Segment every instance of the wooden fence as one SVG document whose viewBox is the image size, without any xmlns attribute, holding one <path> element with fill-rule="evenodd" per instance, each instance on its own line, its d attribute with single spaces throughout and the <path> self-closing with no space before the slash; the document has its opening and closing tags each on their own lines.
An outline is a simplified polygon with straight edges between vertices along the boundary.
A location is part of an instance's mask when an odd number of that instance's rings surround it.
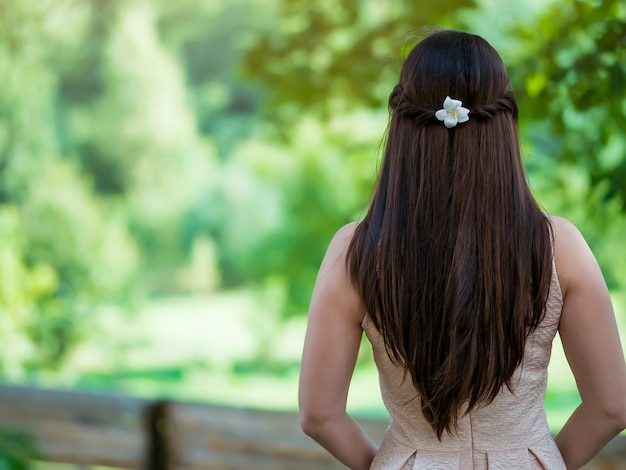
<svg viewBox="0 0 626 470">
<path fill-rule="evenodd" d="M 0 386 L 0 428 L 20 430 L 33 436 L 43 460 L 80 465 L 86 467 L 97 465 L 128 469 L 155 470 L 196 470 L 221 469 L 298 470 L 340 469 L 345 467 L 338 464 L 322 449 L 300 431 L 296 413 L 242 409 L 191 403 L 146 400 L 117 395 L 108 395 L 7 386 Z M 626 438 L 618 437 L 584 470 L 609 470 L 626 469 Z M 374 440 L 381 442 L 387 423 L 382 420 L 360 419 L 360 423 Z"/>
</svg>

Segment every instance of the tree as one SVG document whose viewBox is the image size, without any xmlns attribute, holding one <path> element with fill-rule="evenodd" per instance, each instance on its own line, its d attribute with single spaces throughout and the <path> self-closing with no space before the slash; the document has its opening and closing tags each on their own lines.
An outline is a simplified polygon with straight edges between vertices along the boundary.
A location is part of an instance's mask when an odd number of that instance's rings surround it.
<svg viewBox="0 0 626 470">
<path fill-rule="evenodd" d="M 524 44 L 525 54 L 513 68 L 513 80 L 519 93 L 523 114 L 530 123 L 526 130 L 541 150 L 561 164 L 582 166 L 589 179 L 585 190 L 590 193 L 599 189 L 602 200 L 617 199 L 626 212 L 626 141 L 625 128 L 626 109 L 623 105 L 626 99 L 626 8 L 621 0 L 606 0 L 600 1 L 581 0 L 574 2 L 560 2 L 554 5 L 537 21 L 530 25 L 520 25 L 516 30 Z"/>
<path fill-rule="evenodd" d="M 261 35 L 247 55 L 245 69 L 247 76 L 260 81 L 272 93 L 271 110 L 286 120 L 298 119 L 304 113 L 316 112 L 327 115 L 361 107 L 378 108 L 385 105 L 391 83 L 396 81 L 403 54 L 426 29 L 415 28 L 452 27 L 460 25 L 459 12 L 476 6 L 475 0 L 455 0 L 447 2 L 420 2 L 397 0 L 382 2 L 371 0 L 350 0 L 305 2 L 297 0 L 282 0 L 279 4 L 279 15 L 274 29 Z"/>
<path fill-rule="evenodd" d="M 620 0 L 580 0 L 575 2 L 557 2 L 531 24 L 519 24 L 514 31 L 522 54 L 511 69 L 511 79 L 518 94 L 522 119 L 521 133 L 529 156 L 528 167 L 537 192 L 551 211 L 567 216 L 581 228 L 602 266 L 609 288 L 614 290 L 623 289 L 626 276 L 626 255 L 621 248 L 626 228 L 626 140 L 624 121 L 626 114 L 626 26 L 626 8 Z"/>
<path fill-rule="evenodd" d="M 27 366 L 35 370 L 58 366 L 83 334 L 94 311 L 104 302 L 122 302 L 127 295 L 137 262 L 136 246 L 115 204 L 98 196 L 88 175 L 84 175 L 65 143 L 65 135 L 59 119 L 59 77 L 69 55 L 56 56 L 59 51 L 67 52 L 83 41 L 89 11 L 83 4 L 66 2 L 60 10 L 39 1 L 26 0 L 0 3 L 0 89 L 0 180 L 0 275 L 4 281 L 0 287 L 0 370 L 11 378 L 23 375 Z M 66 28 L 66 21 L 72 21 L 75 28 Z"/>
</svg>

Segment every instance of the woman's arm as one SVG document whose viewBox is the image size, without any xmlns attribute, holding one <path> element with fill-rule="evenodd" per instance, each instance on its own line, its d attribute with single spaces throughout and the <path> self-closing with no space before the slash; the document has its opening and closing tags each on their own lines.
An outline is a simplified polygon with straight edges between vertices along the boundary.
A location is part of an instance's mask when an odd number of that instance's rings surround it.
<svg viewBox="0 0 626 470">
<path fill-rule="evenodd" d="M 555 235 L 555 249 L 556 263 L 564 301 L 559 330 L 565 354 L 573 372 L 582 401 L 555 439 L 557 445 L 564 459 L 568 469 L 577 469 L 586 463 L 595 455 L 614 437 L 626 427 L 626 369 L 611 300 L 600 269 L 593 255 L 579 231 L 568 221 L 556 217 L 552 219 Z"/>
<path fill-rule="evenodd" d="M 310 306 L 300 377 L 299 396 L 301 425 L 303 430 L 345 465 L 352 469 L 369 469 L 377 448 L 363 433 L 356 423 L 346 412 L 347 395 L 362 336 L 361 322 L 365 314 L 359 297 L 351 282 L 345 266 L 346 250 L 356 225 L 352 224 L 340 229 L 331 242 L 318 274 Z"/>
</svg>

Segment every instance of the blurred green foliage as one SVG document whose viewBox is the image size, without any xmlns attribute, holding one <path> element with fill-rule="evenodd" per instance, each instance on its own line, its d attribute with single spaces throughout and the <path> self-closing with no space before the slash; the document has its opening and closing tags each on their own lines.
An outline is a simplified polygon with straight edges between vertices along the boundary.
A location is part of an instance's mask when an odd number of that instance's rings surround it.
<svg viewBox="0 0 626 470">
<path fill-rule="evenodd" d="M 298 119 L 302 114 L 315 110 L 327 116 L 361 107 L 379 108 L 386 104 L 390 85 L 395 80 L 401 64 L 400 51 L 404 51 L 419 32 L 414 29 L 435 25 L 439 27 L 459 26 L 458 12 L 476 6 L 476 0 L 454 0 L 443 2 L 392 0 L 384 2 L 369 0 L 327 0 L 312 2 L 297 0 L 279 0 L 275 28 L 263 35 L 247 53 L 246 70 L 249 76 L 257 78 L 272 92 L 272 111 L 282 113 L 286 119 Z"/>
<path fill-rule="evenodd" d="M 582 229 L 602 265 L 609 287 L 613 290 L 624 290 L 626 283 L 626 254 L 622 248 L 626 231 L 626 133 L 626 4 L 620 0 L 579 0 L 574 2 L 555 2 L 533 24 L 518 24 L 513 30 L 522 53 L 513 65 L 511 79 L 519 96 L 522 134 L 530 156 L 529 169 L 538 193 L 550 211 L 566 215 Z"/>
<path fill-rule="evenodd" d="M 522 112 L 529 129 L 559 164 L 581 166 L 588 175 L 588 186 L 593 187 L 601 186 L 601 195 L 605 201 L 617 198 L 626 211 L 626 141 L 624 137 L 626 109 L 626 4 L 620 0 L 604 0 L 600 1 L 579 1 L 554 4 L 534 25 L 520 25 L 517 29 L 520 42 L 524 44 L 525 55 L 515 65 L 513 78 L 521 94 Z"/>
<path fill-rule="evenodd" d="M 622 289 L 626 273 L 626 254 L 622 248 L 626 225 L 625 56 L 626 6 L 619 0 L 560 2 L 500 21 L 504 8 L 476 0 L 452 0 L 447 2 L 348 0 L 306 2 L 294 0 L 209 2 L 152 0 L 0 0 L 0 338 L 0 371 L 9 378 L 58 366 L 89 331 L 94 316 L 103 305 L 130 310 L 138 296 L 189 293 L 244 287 L 269 292 L 283 315 L 304 313 L 324 248 L 338 227 L 363 215 L 375 176 L 379 147 L 387 120 L 386 98 L 397 78 L 402 57 L 424 26 L 462 27 L 509 45 L 505 59 L 521 106 L 522 137 L 532 184 L 547 210 L 570 217 L 582 227 L 599 256 L 612 289 Z"/>
<path fill-rule="evenodd" d="M 0 470 L 30 470 L 33 468 L 32 461 L 42 456 L 37 448 L 33 439 L 28 435 L 18 431 L 0 429 Z"/>
</svg>

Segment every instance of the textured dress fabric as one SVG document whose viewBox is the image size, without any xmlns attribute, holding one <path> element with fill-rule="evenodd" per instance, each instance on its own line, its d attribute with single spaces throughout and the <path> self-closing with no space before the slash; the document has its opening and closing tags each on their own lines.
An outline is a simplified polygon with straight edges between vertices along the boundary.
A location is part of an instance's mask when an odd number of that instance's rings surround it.
<svg viewBox="0 0 626 470">
<path fill-rule="evenodd" d="M 545 412 L 544 403 L 547 381 L 547 369 L 551 353 L 552 342 L 558 329 L 562 307 L 562 295 L 553 262 L 552 280 L 545 315 L 538 327 L 527 339 L 522 365 L 517 369 L 511 382 L 513 394 L 505 386 L 491 404 L 474 410 L 458 420 L 458 432 L 454 437 L 444 433 L 440 442 L 422 414 L 416 392 L 409 375 L 392 363 L 386 351 L 382 337 L 367 315 L 363 321 L 362 326 L 372 346 L 379 375 L 382 397 L 390 416 L 390 423 L 382 444 L 370 469 L 400 470 L 467 470 L 471 469 L 508 470 L 542 469 L 547 470 L 565 470 L 566 466 L 550 433 Z"/>
</svg>

